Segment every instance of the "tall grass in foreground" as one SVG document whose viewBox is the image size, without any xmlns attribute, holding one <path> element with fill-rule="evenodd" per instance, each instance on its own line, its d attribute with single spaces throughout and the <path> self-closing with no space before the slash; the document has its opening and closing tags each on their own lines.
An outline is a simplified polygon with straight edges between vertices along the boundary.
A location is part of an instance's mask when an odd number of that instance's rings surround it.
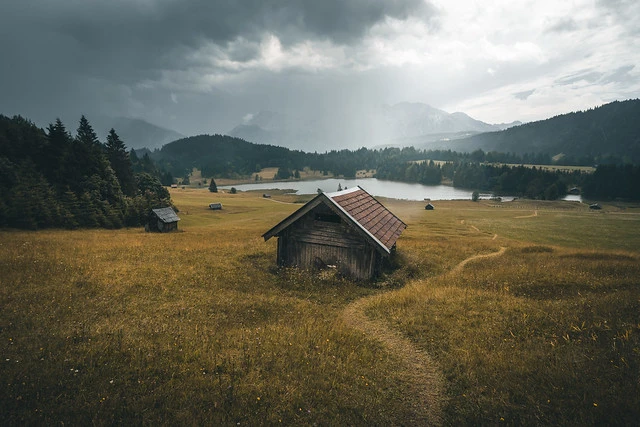
<svg viewBox="0 0 640 427">
<path fill-rule="evenodd" d="M 507 423 L 629 423 L 638 413 L 640 299 L 638 250 L 619 251 L 607 235 L 580 242 L 580 233 L 569 226 L 585 227 L 596 218 L 616 235 L 626 234 L 625 247 L 640 247 L 640 228 L 632 215 L 594 215 L 576 208 L 564 216 L 548 215 L 516 220 L 532 206 L 510 210 L 463 202 L 442 202 L 430 213 L 419 203 L 390 201 L 386 204 L 410 226 L 399 241 L 398 269 L 386 273 L 377 284 L 364 286 L 330 274 L 275 269 L 275 241 L 265 243 L 259 235 L 299 207 L 260 199 L 260 194 L 212 194 L 205 190 L 177 190 L 171 195 L 181 211 L 180 232 L 166 235 L 144 233 L 141 229 L 22 232 L 0 231 L 0 383 L 0 406 L 3 424 L 279 424 L 404 424 L 414 418 L 399 372 L 403 355 L 392 354 L 368 336 L 346 327 L 340 318 L 347 304 L 365 296 L 380 295 L 379 303 L 366 311 L 371 316 L 386 320 L 436 359 L 447 380 L 446 424 Z M 459 261 L 478 253 L 488 253 L 508 245 L 505 256 L 467 265 L 460 275 L 446 275 Z M 558 237 L 535 231 L 565 229 L 571 249 L 544 240 Z M 207 210 L 211 201 L 222 201 L 223 211 Z M 508 228 L 509 239 L 493 236 Z M 280 200 L 295 201 L 294 197 L 277 196 Z"/>
<path fill-rule="evenodd" d="M 488 215 L 479 210 L 466 213 L 467 225 L 491 225 L 497 233 L 505 227 L 513 234 L 567 227 L 563 237 L 547 232 L 536 236 L 536 241 L 556 241 L 563 238 L 582 248 L 578 249 L 496 239 L 497 244 L 510 246 L 504 256 L 469 263 L 456 275 L 446 274 L 430 280 L 418 280 L 398 291 L 384 296 L 368 309 L 369 316 L 386 319 L 437 360 L 447 380 L 449 401 L 445 417 L 450 424 L 491 424 L 505 422 L 509 424 L 635 425 L 640 417 L 640 257 L 638 253 L 638 216 L 593 216 L 588 212 L 573 211 L 559 215 L 554 211 L 541 212 L 539 216 L 516 221 L 510 212 Z M 614 232 L 595 240 L 593 232 L 578 237 L 576 230 L 587 226 L 588 222 L 603 223 Z M 637 251 L 595 250 L 591 247 L 635 247 Z M 624 243 L 614 240 L 626 232 L 628 237 Z"/>
</svg>

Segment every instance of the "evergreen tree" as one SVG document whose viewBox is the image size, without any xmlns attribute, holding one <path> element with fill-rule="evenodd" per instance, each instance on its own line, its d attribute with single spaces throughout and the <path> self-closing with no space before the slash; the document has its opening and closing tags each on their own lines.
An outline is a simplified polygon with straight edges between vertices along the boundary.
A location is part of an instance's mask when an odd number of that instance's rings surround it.
<svg viewBox="0 0 640 427">
<path fill-rule="evenodd" d="M 44 173 L 50 181 L 60 182 L 64 173 L 62 169 L 63 161 L 67 152 L 70 148 L 72 141 L 72 137 L 60 119 L 56 118 L 55 124 L 49 124 L 47 131 L 48 146 L 46 151 L 47 163 L 45 166 Z"/>
<path fill-rule="evenodd" d="M 165 171 L 160 174 L 160 180 L 163 186 L 171 186 L 174 182 L 174 178 L 171 172 L 169 171 Z"/>
<path fill-rule="evenodd" d="M 141 179 L 142 188 L 139 194 L 123 195 L 119 180 L 114 169 L 118 169 L 116 165 L 128 157 L 123 144 L 112 130 L 106 145 L 101 145 L 87 119 L 83 115 L 75 138 L 71 136 L 59 118 L 44 131 L 20 116 L 9 119 L 0 114 L 0 226 L 35 229 L 46 227 L 103 227 L 114 228 L 139 225 L 150 208 L 171 205 L 168 191 L 161 186 L 156 176 L 147 175 Z M 147 154 L 145 161 L 155 170 L 155 166 Z"/>
<path fill-rule="evenodd" d="M 210 183 L 209 187 L 209 191 L 215 193 L 219 192 L 218 191 L 217 186 L 214 179 L 212 177 Z"/>
<path fill-rule="evenodd" d="M 145 152 L 141 159 L 140 158 L 135 169 L 134 167 L 134 172 L 138 173 L 141 172 L 147 173 L 158 177 L 158 172 L 156 167 L 153 161 L 150 157 L 148 152 Z"/>
<path fill-rule="evenodd" d="M 134 196 L 136 193 L 135 180 L 131 163 L 124 143 L 119 137 L 113 128 L 109 132 L 105 146 L 107 157 L 111 166 L 115 173 L 123 193 L 128 196 Z"/>
<path fill-rule="evenodd" d="M 155 207 L 166 207 L 167 202 L 170 198 L 169 192 L 160 182 L 157 177 L 147 173 L 141 173 L 135 175 L 139 195 L 145 195 L 150 194 L 154 200 L 162 201 L 159 206 L 152 206 Z M 165 202 L 164 206 L 161 205 Z"/>
<path fill-rule="evenodd" d="M 77 131 L 76 139 L 81 142 L 88 146 L 92 145 L 96 145 L 96 146 L 100 144 L 96 134 L 89 122 L 84 115 L 82 115 L 79 124 Z"/>
</svg>

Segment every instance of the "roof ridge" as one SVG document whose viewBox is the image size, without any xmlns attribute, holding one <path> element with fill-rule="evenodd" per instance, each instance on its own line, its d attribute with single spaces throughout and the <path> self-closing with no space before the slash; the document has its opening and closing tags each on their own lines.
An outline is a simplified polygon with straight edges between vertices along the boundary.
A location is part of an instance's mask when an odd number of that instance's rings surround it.
<svg viewBox="0 0 640 427">
<path fill-rule="evenodd" d="M 334 192 L 323 193 L 331 198 L 342 195 L 345 195 L 358 190 L 362 190 L 366 192 L 367 191 L 363 189 L 358 185 L 355 186 L 347 189 L 346 189 Z"/>
<path fill-rule="evenodd" d="M 384 249 L 385 252 L 390 253 L 390 249 L 384 244 L 371 232 L 336 201 L 331 197 L 327 197 L 333 204 L 349 218 L 351 219 L 352 223 L 354 223 L 364 232 L 377 243 L 380 247 Z M 367 191 L 357 186 L 356 189 L 361 190 L 366 192 Z M 349 193 L 337 192 L 343 194 L 347 194 Z M 329 195 L 325 193 L 325 195 Z"/>
</svg>

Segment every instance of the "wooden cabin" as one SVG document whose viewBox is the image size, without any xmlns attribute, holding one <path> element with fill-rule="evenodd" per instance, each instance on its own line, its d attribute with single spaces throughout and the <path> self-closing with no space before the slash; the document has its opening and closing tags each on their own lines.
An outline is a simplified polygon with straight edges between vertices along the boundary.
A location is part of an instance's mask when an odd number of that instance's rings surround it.
<svg viewBox="0 0 640 427">
<path fill-rule="evenodd" d="M 211 203 L 209 204 L 209 208 L 212 210 L 222 210 L 222 203 L 218 203 L 220 202 L 216 203 Z"/>
<path fill-rule="evenodd" d="M 429 203 L 425 206 L 425 210 L 434 210 L 434 206 L 430 203 Z"/>
<path fill-rule="evenodd" d="M 266 241 L 274 236 L 278 238 L 277 253 L 277 262 L 279 266 L 298 267 L 308 269 L 328 267 L 336 267 L 341 273 L 356 279 L 363 280 L 372 279 L 380 273 L 383 263 L 395 250 L 396 241 L 407 225 L 363 189 L 358 186 L 345 190 L 332 193 L 321 193 L 295 212 L 268 231 L 263 236 Z"/>
<path fill-rule="evenodd" d="M 180 219 L 171 207 L 165 207 L 167 208 L 152 209 L 150 214 L 148 223 L 145 227 L 145 231 L 150 231 L 167 232 L 177 230 L 177 224 Z"/>
</svg>

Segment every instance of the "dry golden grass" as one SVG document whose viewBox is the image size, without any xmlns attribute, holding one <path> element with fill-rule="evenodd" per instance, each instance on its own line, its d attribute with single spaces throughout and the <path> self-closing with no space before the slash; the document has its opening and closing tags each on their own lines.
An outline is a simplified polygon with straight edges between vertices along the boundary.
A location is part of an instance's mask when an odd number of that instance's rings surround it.
<svg viewBox="0 0 640 427">
<path fill-rule="evenodd" d="M 4 424 L 277 424 L 399 424 L 421 419 L 421 409 L 412 403 L 405 355 L 390 351 L 384 343 L 344 322 L 342 315 L 351 302 L 377 295 L 361 305 L 366 316 L 401 335 L 417 350 L 431 356 L 444 379 L 443 420 L 445 424 L 511 423 L 516 424 L 631 424 L 638 416 L 640 341 L 640 216 L 636 209 L 608 206 L 596 213 L 575 204 L 435 202 L 435 211 L 424 211 L 422 203 L 392 200 L 382 201 L 409 225 L 398 244 L 397 270 L 386 273 L 375 285 L 363 286 L 332 274 L 275 269 L 275 241 L 264 242 L 260 235 L 300 206 L 298 196 L 276 195 L 276 201 L 261 198 L 261 193 L 216 194 L 189 188 L 172 190 L 172 198 L 180 210 L 180 231 L 172 234 L 146 234 L 142 229 L 21 232 L 0 231 L 0 341 L 2 345 L 0 406 Z M 455 274 L 450 271 L 470 256 L 496 252 L 506 246 L 505 255 L 469 262 Z M 207 209 L 210 202 L 222 202 L 222 211 Z"/>
<path fill-rule="evenodd" d="M 640 402 L 640 214 L 608 206 L 604 213 L 593 213 L 579 204 L 557 203 L 538 203 L 530 201 L 493 207 L 491 203 L 442 203 L 421 220 L 432 240 L 447 240 L 447 246 L 432 249 L 460 259 L 451 251 L 463 251 L 469 247 L 479 253 L 498 250 L 498 246 L 509 247 L 503 256 L 468 263 L 454 275 L 449 273 L 428 279 L 414 280 L 402 289 L 387 295 L 368 307 L 369 316 L 387 321 L 435 359 L 447 380 L 447 405 L 444 418 L 450 424 L 606 424 L 631 425 L 639 418 Z M 403 240 L 403 250 L 431 255 L 423 249 Z M 537 211 L 538 216 L 525 215 Z"/>
</svg>

